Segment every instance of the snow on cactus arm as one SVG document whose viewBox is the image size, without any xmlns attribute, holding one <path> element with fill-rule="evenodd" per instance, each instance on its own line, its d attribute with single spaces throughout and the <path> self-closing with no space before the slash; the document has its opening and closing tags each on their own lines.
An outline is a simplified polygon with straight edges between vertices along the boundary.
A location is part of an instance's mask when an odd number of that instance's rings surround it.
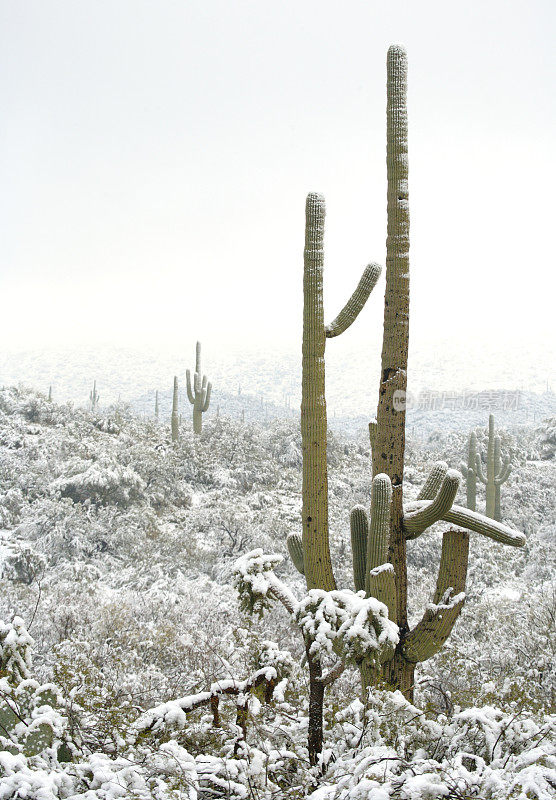
<svg viewBox="0 0 556 800">
<path fill-rule="evenodd" d="M 262 549 L 258 548 L 249 552 L 237 559 L 234 565 L 234 585 L 239 595 L 240 608 L 245 611 L 261 615 L 270 607 L 272 599 L 278 599 L 286 608 L 290 614 L 294 614 L 297 603 L 295 596 L 276 576 L 273 570 L 284 559 L 278 554 L 264 554 Z"/>
<path fill-rule="evenodd" d="M 348 590 L 334 590 L 330 592 L 316 589 L 310 591 L 299 603 L 296 612 L 296 619 L 306 640 L 310 643 L 310 651 L 314 656 L 331 655 L 335 653 L 347 662 L 359 665 L 365 660 L 377 666 L 391 656 L 399 639 L 397 625 L 388 619 L 388 608 L 373 597 L 367 598 Z"/>
<path fill-rule="evenodd" d="M 462 507 L 455 505 L 442 517 L 445 521 L 455 524 L 488 537 L 502 544 L 517 547 L 524 547 L 526 540 L 524 534 L 514 530 L 503 524 L 478 513 Z"/>
</svg>

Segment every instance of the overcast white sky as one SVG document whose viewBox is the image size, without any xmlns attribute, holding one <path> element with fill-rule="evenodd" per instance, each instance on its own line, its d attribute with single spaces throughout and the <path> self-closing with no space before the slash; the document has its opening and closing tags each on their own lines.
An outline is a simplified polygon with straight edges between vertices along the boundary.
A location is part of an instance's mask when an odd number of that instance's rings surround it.
<svg viewBox="0 0 556 800">
<path fill-rule="evenodd" d="M 323 191 L 327 200 L 325 299 L 328 318 L 333 317 L 352 290 L 365 263 L 385 260 L 385 61 L 388 44 L 401 41 L 409 52 L 409 83 L 412 328 L 414 336 L 526 336 L 533 341 L 553 330 L 554 304 L 555 61 L 555 0 L 470 0 L 464 4 L 432 0 L 280 0 L 63 0 L 1 0 L 0 43 L 1 333 L 4 346 L 50 345 L 63 341 L 124 343 L 205 340 L 294 341 L 300 337 L 304 202 L 307 191 Z M 382 317 L 382 282 L 363 323 L 357 336 L 377 336 Z"/>
</svg>

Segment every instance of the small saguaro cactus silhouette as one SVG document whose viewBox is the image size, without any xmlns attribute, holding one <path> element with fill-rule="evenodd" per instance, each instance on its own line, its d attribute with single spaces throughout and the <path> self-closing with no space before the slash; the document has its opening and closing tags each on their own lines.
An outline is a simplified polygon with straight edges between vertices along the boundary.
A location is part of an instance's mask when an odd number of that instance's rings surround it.
<svg viewBox="0 0 556 800">
<path fill-rule="evenodd" d="M 202 414 L 208 410 L 210 402 L 211 390 L 212 386 L 205 375 L 202 375 L 201 364 L 201 342 L 196 342 L 196 365 L 192 388 L 190 370 L 186 370 L 187 390 L 188 398 L 193 407 L 193 425 L 194 433 L 201 434 L 202 430 Z"/>
<path fill-rule="evenodd" d="M 486 515 L 501 522 L 500 493 L 500 487 L 508 478 L 511 472 L 511 460 L 510 456 L 501 457 L 501 438 L 495 435 L 494 429 L 495 423 L 492 413 L 489 417 L 489 425 L 486 461 L 486 477 L 483 471 L 480 457 L 477 453 L 475 462 L 477 477 L 486 487 Z"/>
<path fill-rule="evenodd" d="M 155 404 L 154 415 L 157 422 L 159 421 L 159 395 L 158 390 L 156 390 L 155 395 Z"/>
<path fill-rule="evenodd" d="M 50 384 L 49 388 L 48 397 L 48 402 L 52 402 L 52 387 Z"/>
<path fill-rule="evenodd" d="M 176 375 L 174 378 L 172 407 L 171 418 L 171 435 L 172 441 L 177 441 L 179 438 L 179 422 L 178 399 L 178 380 Z"/>
<path fill-rule="evenodd" d="M 467 508 L 473 511 L 476 511 L 476 481 L 477 477 L 476 468 L 477 446 L 477 437 L 474 431 L 470 433 L 468 447 L 468 457 L 467 466 L 463 461 L 460 465 L 460 470 L 466 481 L 466 500 Z"/>
<path fill-rule="evenodd" d="M 99 401 L 99 395 L 96 388 L 96 379 L 94 382 L 93 388 L 90 393 L 89 397 L 90 405 L 90 409 L 93 413 L 97 410 Z"/>
</svg>

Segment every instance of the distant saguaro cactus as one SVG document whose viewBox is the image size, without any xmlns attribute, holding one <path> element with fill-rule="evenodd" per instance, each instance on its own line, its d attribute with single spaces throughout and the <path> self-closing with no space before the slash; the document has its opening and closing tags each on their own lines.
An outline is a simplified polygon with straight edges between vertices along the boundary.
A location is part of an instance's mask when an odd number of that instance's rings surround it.
<svg viewBox="0 0 556 800">
<path fill-rule="evenodd" d="M 486 515 L 501 522 L 500 493 L 500 487 L 508 478 L 511 472 L 511 460 L 510 456 L 501 457 L 501 442 L 500 437 L 495 435 L 494 428 L 494 417 L 491 413 L 489 417 L 489 426 L 486 465 L 486 477 L 483 471 L 480 457 L 477 453 L 475 464 L 477 476 L 486 487 Z"/>
<path fill-rule="evenodd" d="M 211 390 L 212 386 L 205 375 L 202 375 L 201 364 L 201 342 L 196 342 L 196 365 L 192 389 L 190 369 L 186 371 L 187 389 L 188 398 L 193 407 L 193 425 L 194 433 L 201 434 L 202 430 L 202 414 L 208 410 L 210 402 Z"/>
<path fill-rule="evenodd" d="M 468 447 L 468 457 L 467 466 L 463 461 L 460 465 L 460 470 L 466 480 L 466 503 L 468 508 L 474 512 L 476 509 L 476 481 L 477 477 L 476 472 L 477 442 L 477 437 L 474 431 L 470 433 Z"/>
<path fill-rule="evenodd" d="M 171 418 L 171 435 L 172 441 L 177 441 L 179 438 L 179 422 L 178 399 L 178 381 L 177 376 L 174 377 L 173 392 L 173 396 Z"/>
<path fill-rule="evenodd" d="M 155 408 L 154 412 L 155 418 L 158 423 L 159 419 L 159 395 L 158 390 L 156 390 L 155 395 Z"/>
<path fill-rule="evenodd" d="M 97 410 L 99 401 L 99 395 L 96 389 L 96 379 L 94 385 L 89 397 L 90 403 L 90 408 L 91 412 L 95 412 Z"/>
<path fill-rule="evenodd" d="M 50 384 L 49 388 L 48 397 L 48 402 L 52 402 L 52 387 Z"/>
</svg>

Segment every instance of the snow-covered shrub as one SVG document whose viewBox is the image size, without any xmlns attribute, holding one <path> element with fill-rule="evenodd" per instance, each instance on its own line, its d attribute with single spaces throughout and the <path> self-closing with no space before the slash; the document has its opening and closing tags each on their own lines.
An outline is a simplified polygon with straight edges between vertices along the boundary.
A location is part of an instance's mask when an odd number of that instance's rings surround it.
<svg viewBox="0 0 556 800">
<path fill-rule="evenodd" d="M 556 454 L 556 418 L 552 417 L 544 422 L 539 436 L 540 454 L 541 459 L 546 460 L 551 460 L 555 458 Z"/>
<path fill-rule="evenodd" d="M 2 572 L 1 576 L 13 581 L 19 581 L 25 584 L 29 585 L 40 578 L 44 573 L 46 566 L 46 558 L 40 553 L 36 552 L 33 548 L 26 544 L 17 544 L 14 549 L 5 559 L 1 566 Z"/>
<path fill-rule="evenodd" d="M 111 434 L 118 435 L 120 431 L 120 428 L 114 419 L 110 417 L 98 417 L 93 420 L 93 426 L 98 430 L 102 432 Z"/>
<path fill-rule="evenodd" d="M 125 508 L 144 499 L 146 486 L 143 481 L 131 467 L 103 464 L 97 462 L 92 464 L 82 473 L 65 478 L 59 479 L 55 486 L 61 497 L 68 497 L 74 502 L 82 503 L 88 501 L 96 505 L 114 505 Z"/>
</svg>

